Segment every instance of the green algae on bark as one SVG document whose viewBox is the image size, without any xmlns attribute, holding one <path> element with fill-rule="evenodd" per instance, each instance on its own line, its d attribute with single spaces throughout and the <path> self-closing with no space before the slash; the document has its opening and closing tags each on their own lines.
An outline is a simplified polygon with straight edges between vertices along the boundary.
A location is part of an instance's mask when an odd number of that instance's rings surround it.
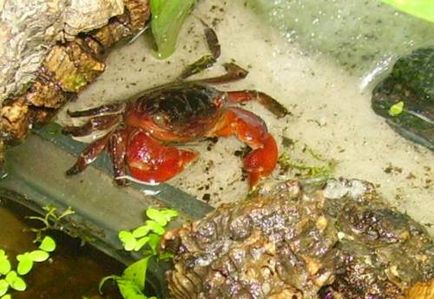
<svg viewBox="0 0 434 299">
<path fill-rule="evenodd" d="M 405 137 L 434 151 L 434 47 L 429 47 L 415 50 L 409 55 L 401 58 L 396 62 L 390 75 L 373 89 L 372 107 L 376 113 L 386 118 L 388 124 L 400 134 Z M 396 115 L 389 112 L 392 107 L 399 102 L 403 102 L 403 107 L 402 112 Z"/>
</svg>

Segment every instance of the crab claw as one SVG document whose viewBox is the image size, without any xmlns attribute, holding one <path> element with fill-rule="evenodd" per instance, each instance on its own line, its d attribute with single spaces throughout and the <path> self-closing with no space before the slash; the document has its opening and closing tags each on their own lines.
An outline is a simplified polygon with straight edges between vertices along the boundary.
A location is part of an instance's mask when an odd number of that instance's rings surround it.
<svg viewBox="0 0 434 299">
<path fill-rule="evenodd" d="M 263 177 L 269 176 L 276 166 L 278 154 L 278 150 L 277 145 L 272 135 L 268 134 L 268 136 L 264 138 L 263 142 L 262 147 L 258 148 L 247 155 L 243 160 L 244 164 L 244 168 L 248 175 L 249 183 L 251 187 L 255 186 L 259 181 Z"/>
<path fill-rule="evenodd" d="M 224 112 L 211 133 L 214 136 L 225 136 L 235 135 L 237 138 L 251 147 L 252 151 L 244 158 L 244 169 L 247 173 L 250 186 L 252 188 L 258 183 L 261 178 L 270 175 L 277 163 L 278 153 L 277 145 L 273 137 L 269 134 L 266 126 L 263 120 L 253 113 L 249 111 L 239 108 L 231 107 Z"/>
<path fill-rule="evenodd" d="M 198 154 L 192 151 L 178 149 L 174 147 L 164 146 L 144 132 L 140 130 L 136 130 L 130 134 L 129 140 L 129 144 L 127 152 L 127 161 L 130 173 L 134 177 L 142 181 L 152 183 L 157 183 L 166 181 L 173 177 L 183 170 L 187 164 L 195 160 Z"/>
</svg>

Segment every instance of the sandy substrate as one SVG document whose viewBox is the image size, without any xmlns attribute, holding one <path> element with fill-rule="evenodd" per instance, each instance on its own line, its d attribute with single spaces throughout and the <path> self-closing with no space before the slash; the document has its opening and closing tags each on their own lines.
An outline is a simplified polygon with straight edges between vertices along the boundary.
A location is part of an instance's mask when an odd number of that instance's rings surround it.
<svg viewBox="0 0 434 299">
<path fill-rule="evenodd" d="M 434 223 L 434 154 L 429 150 L 406 141 L 386 125 L 384 121 L 371 110 L 369 90 L 360 90 L 361 76 L 351 75 L 342 67 L 324 55 L 307 55 L 297 43 L 290 43 L 273 28 L 258 21 L 258 17 L 240 1 L 229 1 L 225 5 L 220 1 L 202 1 L 194 15 L 214 24 L 222 46 L 222 55 L 218 63 L 233 60 L 250 70 L 249 76 L 243 81 L 220 86 L 221 90 L 256 89 L 266 92 L 284 104 L 293 114 L 284 119 L 276 120 L 271 113 L 256 103 L 247 104 L 245 109 L 252 109 L 265 120 L 271 132 L 281 144 L 283 136 L 294 143 L 289 149 L 280 145 L 282 151 L 288 151 L 292 160 L 301 163 L 318 163 L 309 153 L 310 149 L 328 160 L 335 160 L 337 165 L 333 173 L 336 177 L 358 178 L 373 182 L 386 199 L 396 206 L 427 226 L 433 232 L 429 225 Z M 93 85 L 80 95 L 79 100 L 66 108 L 76 110 L 106 102 L 125 99 L 145 89 L 171 80 L 179 73 L 184 65 L 192 62 L 207 52 L 202 33 L 203 29 L 196 17 L 191 17 L 184 28 L 177 52 L 167 61 L 156 60 L 149 49 L 150 45 L 142 36 L 132 44 L 114 51 L 109 57 L 107 70 Z M 217 143 L 208 140 L 187 146 L 201 151 L 201 158 L 169 183 L 214 205 L 243 198 L 248 192 L 247 184 L 242 175 L 240 158 L 235 154 L 244 146 L 234 138 L 219 139 Z M 222 68 L 218 65 L 207 71 L 201 76 L 208 76 L 222 72 Z M 71 121 L 62 113 L 59 117 L 60 122 Z M 277 169 L 273 176 L 281 177 L 282 173 Z M 294 172 L 284 175 L 289 178 Z"/>
</svg>

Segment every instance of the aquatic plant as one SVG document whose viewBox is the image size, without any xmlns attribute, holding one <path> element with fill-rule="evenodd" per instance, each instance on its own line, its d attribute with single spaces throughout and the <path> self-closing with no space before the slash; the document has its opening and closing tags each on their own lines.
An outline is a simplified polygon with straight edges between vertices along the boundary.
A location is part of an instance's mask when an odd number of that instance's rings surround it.
<svg viewBox="0 0 434 299">
<path fill-rule="evenodd" d="M 38 249 L 25 252 L 16 256 L 18 263 L 16 269 L 13 269 L 10 261 L 5 251 L 0 249 L 0 299 L 8 299 L 13 297 L 7 292 L 12 289 L 18 291 L 26 291 L 27 285 L 23 276 L 28 274 L 33 268 L 34 262 L 43 262 L 49 259 L 50 255 L 56 248 L 56 243 L 54 239 L 49 236 L 45 236 L 39 244 Z"/>
<path fill-rule="evenodd" d="M 8 256 L 4 250 L 0 249 L 0 299 L 8 299 L 13 298 L 9 292 L 12 290 L 19 291 L 25 291 L 27 288 L 27 284 L 23 276 L 29 274 L 33 268 L 34 263 L 42 262 L 46 261 L 50 258 L 50 254 L 56 249 L 56 241 L 51 237 L 45 234 L 47 230 L 56 229 L 61 219 L 69 215 L 74 213 L 70 208 L 59 214 L 57 214 L 57 209 L 51 206 L 42 207 L 46 212 L 44 216 L 31 216 L 26 218 L 42 222 L 43 226 L 39 228 L 34 227 L 29 230 L 35 233 L 34 243 L 39 243 L 38 249 L 24 252 L 16 256 L 17 264 L 16 269 L 12 267 L 12 264 Z"/>
<path fill-rule="evenodd" d="M 151 24 L 152 33 L 157 47 L 159 58 L 166 58 L 174 52 L 178 35 L 184 21 L 189 14 L 196 1 L 197 0 L 174 0 L 170 1 L 160 0 L 151 0 L 150 5 L 152 17 Z"/>
<path fill-rule="evenodd" d="M 334 172 L 337 165 L 338 161 L 331 159 L 327 159 L 313 149 L 306 145 L 302 145 L 302 152 L 299 156 L 298 159 L 294 159 L 292 154 L 289 152 L 294 151 L 295 143 L 292 139 L 293 144 L 291 149 L 286 149 L 282 151 L 279 157 L 278 162 L 282 172 L 286 174 L 290 173 L 297 177 L 306 178 L 314 178 L 325 179 L 333 177 Z"/>
<path fill-rule="evenodd" d="M 100 283 L 99 288 L 101 294 L 105 283 L 110 280 L 114 280 L 116 283 L 123 298 L 128 299 L 156 299 L 156 297 L 148 297 L 144 292 L 147 271 L 149 262 L 151 258 L 155 258 L 159 261 L 170 259 L 172 255 L 168 253 L 159 251 L 159 247 L 161 236 L 165 233 L 167 224 L 178 215 L 177 211 L 170 209 L 162 209 L 148 208 L 145 213 L 148 219 L 144 224 L 132 230 L 123 230 L 119 231 L 118 236 L 123 246 L 124 250 L 129 251 L 140 251 L 142 255 L 140 259 L 127 267 L 123 272 L 121 276 L 115 275 L 111 275 L 103 278 Z"/>
<path fill-rule="evenodd" d="M 44 225 L 40 228 L 30 228 L 30 231 L 34 232 L 36 235 L 34 242 L 41 241 L 43 235 L 46 231 L 51 230 L 62 230 L 62 226 L 61 223 L 62 219 L 66 217 L 75 213 L 70 207 L 69 207 L 59 214 L 57 212 L 57 208 L 50 205 L 41 208 L 45 211 L 45 215 L 43 217 L 39 216 L 33 216 L 25 217 L 31 220 L 35 220 L 39 221 Z"/>
</svg>

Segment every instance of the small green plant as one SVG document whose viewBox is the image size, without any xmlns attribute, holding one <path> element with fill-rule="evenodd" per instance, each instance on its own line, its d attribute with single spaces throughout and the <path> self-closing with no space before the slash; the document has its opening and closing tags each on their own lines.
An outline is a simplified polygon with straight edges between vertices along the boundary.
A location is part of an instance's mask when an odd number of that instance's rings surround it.
<svg viewBox="0 0 434 299">
<path fill-rule="evenodd" d="M 129 266 L 124 270 L 121 276 L 115 275 L 108 276 L 102 279 L 99 286 L 100 294 L 104 284 L 109 280 L 115 280 L 120 292 L 124 299 L 156 299 L 156 297 L 148 297 L 142 292 L 144 291 L 149 260 L 152 258 L 157 258 L 157 260 L 166 260 L 172 258 L 171 254 L 164 252 L 160 252 L 158 249 L 162 235 L 165 233 L 167 224 L 179 214 L 173 209 L 162 209 L 148 208 L 145 213 L 148 219 L 144 224 L 131 231 L 122 230 L 117 234 L 123 246 L 126 251 L 141 251 L 143 257 Z"/>
<path fill-rule="evenodd" d="M 49 259 L 50 255 L 56 248 L 56 243 L 53 238 L 45 234 L 48 229 L 59 229 L 59 222 L 62 218 L 73 213 L 75 213 L 69 208 L 59 215 L 56 214 L 57 209 L 50 206 L 42 207 L 46 212 L 45 217 L 35 216 L 26 217 L 30 219 L 42 221 L 43 225 L 41 228 L 32 228 L 29 230 L 35 233 L 34 243 L 39 243 L 38 248 L 34 250 L 25 252 L 16 256 L 17 264 L 16 270 L 13 268 L 8 256 L 4 250 L 0 249 L 0 299 L 10 299 L 13 297 L 7 292 L 11 290 L 22 291 L 26 290 L 27 285 L 23 277 L 33 270 L 34 263 L 43 262 Z"/>
<path fill-rule="evenodd" d="M 330 178 L 333 174 L 334 171 L 337 164 L 336 160 L 328 160 L 324 158 L 318 153 L 314 152 L 311 148 L 307 148 L 306 152 L 307 151 L 313 159 L 321 163 L 323 165 L 312 165 L 292 160 L 289 153 L 285 150 L 279 157 L 278 162 L 283 171 L 297 170 L 299 176 L 307 178 Z"/>
<path fill-rule="evenodd" d="M 150 0 L 150 6 L 152 15 L 151 26 L 152 31 L 157 47 L 159 58 L 166 58 L 174 52 L 179 32 L 185 19 L 190 13 L 197 0 L 173 0 L 169 1 L 161 0 Z"/>
<path fill-rule="evenodd" d="M 12 270 L 12 265 L 4 250 L 0 250 L 0 299 L 6 299 L 11 298 L 11 295 L 6 293 L 11 289 L 18 291 L 23 291 L 28 287 L 22 276 L 28 274 L 32 269 L 35 262 L 42 262 L 48 260 L 51 252 L 55 251 L 56 245 L 55 240 L 48 236 L 45 236 L 40 243 L 38 249 L 31 251 L 25 252 L 16 256 L 18 262 L 16 270 Z"/>
<path fill-rule="evenodd" d="M 43 209 L 45 213 L 44 217 L 36 216 L 31 216 L 27 217 L 28 219 L 35 220 L 42 222 L 43 226 L 42 228 L 30 228 L 30 231 L 34 232 L 36 235 L 34 242 L 40 241 L 44 233 L 49 230 L 62 230 L 61 221 L 64 217 L 66 217 L 75 213 L 69 206 L 68 208 L 58 215 L 57 212 L 57 208 L 50 206 L 44 206 Z"/>
<path fill-rule="evenodd" d="M 400 101 L 394 104 L 390 107 L 388 112 L 390 116 L 394 117 L 400 115 L 404 110 L 404 102 L 402 101 Z"/>
</svg>

